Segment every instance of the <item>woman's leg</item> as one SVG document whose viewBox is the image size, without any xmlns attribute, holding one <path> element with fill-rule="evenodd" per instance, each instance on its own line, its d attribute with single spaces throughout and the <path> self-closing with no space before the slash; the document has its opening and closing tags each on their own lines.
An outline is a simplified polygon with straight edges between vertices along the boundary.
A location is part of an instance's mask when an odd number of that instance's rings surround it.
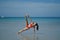
<svg viewBox="0 0 60 40">
<path fill-rule="evenodd" d="M 18 34 L 23 32 L 24 31 L 28 30 L 29 28 L 26 27 L 24 28 L 18 32 Z"/>
<path fill-rule="evenodd" d="M 26 27 L 28 27 L 28 21 L 27 16 L 25 16 L 26 22 Z"/>
</svg>

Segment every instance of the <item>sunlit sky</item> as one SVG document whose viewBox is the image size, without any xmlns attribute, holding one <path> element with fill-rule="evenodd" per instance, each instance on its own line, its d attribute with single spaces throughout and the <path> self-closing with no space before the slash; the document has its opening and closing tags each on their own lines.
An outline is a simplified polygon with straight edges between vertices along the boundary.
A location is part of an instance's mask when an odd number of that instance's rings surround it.
<svg viewBox="0 0 60 40">
<path fill-rule="evenodd" d="M 60 0 L 0 0 L 0 16 L 11 17 L 24 17 L 25 14 L 28 14 L 32 17 L 60 17 Z"/>
</svg>

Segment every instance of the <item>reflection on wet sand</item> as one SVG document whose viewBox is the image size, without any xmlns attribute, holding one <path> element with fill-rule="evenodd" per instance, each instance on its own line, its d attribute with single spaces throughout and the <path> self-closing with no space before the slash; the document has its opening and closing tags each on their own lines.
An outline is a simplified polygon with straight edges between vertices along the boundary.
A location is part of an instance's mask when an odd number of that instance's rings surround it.
<svg viewBox="0 0 60 40">
<path fill-rule="evenodd" d="M 19 36 L 19 40 L 38 40 L 38 35 L 34 33 L 35 34 L 30 35 L 32 34 L 28 35 L 24 35 L 20 34 Z"/>
<path fill-rule="evenodd" d="M 37 35 L 34 31 L 33 38 L 33 40 L 38 40 L 38 33 Z"/>
</svg>

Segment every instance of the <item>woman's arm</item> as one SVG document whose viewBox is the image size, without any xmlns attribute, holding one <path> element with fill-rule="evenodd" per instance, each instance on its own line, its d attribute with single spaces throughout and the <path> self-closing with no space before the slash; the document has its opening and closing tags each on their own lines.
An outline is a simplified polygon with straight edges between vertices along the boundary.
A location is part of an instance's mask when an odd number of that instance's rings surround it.
<svg viewBox="0 0 60 40">
<path fill-rule="evenodd" d="M 30 19 L 30 22 L 32 22 L 32 20 L 28 14 L 28 18 Z"/>
</svg>

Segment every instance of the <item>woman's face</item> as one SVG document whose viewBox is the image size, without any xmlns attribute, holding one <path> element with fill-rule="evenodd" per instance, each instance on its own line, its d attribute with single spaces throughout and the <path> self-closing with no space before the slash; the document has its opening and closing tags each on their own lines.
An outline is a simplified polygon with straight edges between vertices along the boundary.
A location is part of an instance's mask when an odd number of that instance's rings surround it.
<svg viewBox="0 0 60 40">
<path fill-rule="evenodd" d="M 33 23 L 34 27 L 36 24 L 34 21 Z"/>
</svg>

